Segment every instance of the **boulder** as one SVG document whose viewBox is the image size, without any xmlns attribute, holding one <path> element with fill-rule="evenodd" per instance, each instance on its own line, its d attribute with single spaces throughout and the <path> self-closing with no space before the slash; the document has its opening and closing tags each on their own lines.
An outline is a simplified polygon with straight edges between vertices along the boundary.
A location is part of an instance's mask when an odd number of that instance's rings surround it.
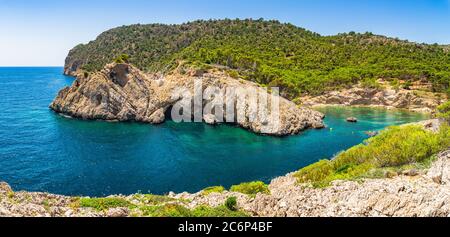
<svg viewBox="0 0 450 237">
<path fill-rule="evenodd" d="M 346 119 L 347 122 L 354 123 L 358 122 L 358 119 L 354 117 L 350 117 Z"/>
<path fill-rule="evenodd" d="M 0 194 L 7 194 L 13 192 L 12 188 L 6 183 L 4 182 L 0 182 Z"/>
</svg>

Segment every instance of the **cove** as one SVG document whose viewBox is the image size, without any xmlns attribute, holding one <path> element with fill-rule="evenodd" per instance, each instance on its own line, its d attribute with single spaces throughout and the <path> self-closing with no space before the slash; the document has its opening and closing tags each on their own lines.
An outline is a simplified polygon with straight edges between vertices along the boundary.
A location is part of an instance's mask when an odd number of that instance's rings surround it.
<svg viewBox="0 0 450 237">
<path fill-rule="evenodd" d="M 274 178 L 297 170 L 321 159 L 331 158 L 339 152 L 361 143 L 368 138 L 367 131 L 377 131 L 389 126 L 427 119 L 427 115 L 400 111 L 390 111 L 382 109 L 331 107 L 319 109 L 328 116 L 324 119 L 328 129 L 318 130 L 309 130 L 297 136 L 279 138 L 257 135 L 239 128 L 227 125 L 211 126 L 200 123 L 175 123 L 170 121 L 158 126 L 134 123 L 114 123 L 90 121 L 81 121 L 62 117 L 49 110 L 48 106 L 60 89 L 72 83 L 74 79 L 61 75 L 62 68 L 0 68 L 0 137 L 0 180 L 8 182 L 15 190 L 42 191 L 67 195 L 100 196 L 115 194 L 149 193 L 162 194 L 170 192 L 195 192 L 209 186 L 222 185 L 226 187 L 243 182 L 258 180 L 268 182 Z M 359 123 L 348 123 L 344 120 L 348 117 L 358 117 Z"/>
</svg>

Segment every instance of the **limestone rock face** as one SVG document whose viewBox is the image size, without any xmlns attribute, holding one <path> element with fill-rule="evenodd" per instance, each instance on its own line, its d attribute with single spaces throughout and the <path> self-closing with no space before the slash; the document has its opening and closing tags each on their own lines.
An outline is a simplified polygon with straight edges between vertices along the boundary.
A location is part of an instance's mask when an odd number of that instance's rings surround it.
<svg viewBox="0 0 450 237">
<path fill-rule="evenodd" d="M 251 99 L 238 90 L 235 94 L 238 98 L 246 98 L 239 108 L 244 108 L 238 110 L 238 102 L 218 101 L 213 98 L 199 101 L 203 108 L 212 102 L 216 105 L 223 106 L 225 118 L 234 111 L 233 122 L 244 128 L 257 133 L 281 136 L 296 134 L 308 128 L 323 128 L 323 114 L 304 107 L 298 107 L 293 103 L 281 97 L 272 95 L 264 91 L 255 84 L 247 81 L 234 79 L 219 71 L 198 73 L 197 71 L 182 74 L 176 72 L 163 78 L 156 75 L 146 74 L 131 65 L 125 64 L 109 64 L 101 71 L 86 78 L 79 74 L 73 86 L 62 89 L 49 107 L 59 113 L 76 118 L 95 120 L 120 121 L 135 121 L 156 124 L 164 122 L 167 114 L 171 114 L 169 109 L 178 103 L 186 100 L 183 90 L 188 91 L 191 95 L 195 95 L 196 81 L 201 80 L 201 91 L 206 90 L 210 87 L 216 88 L 217 93 L 225 95 L 228 88 L 237 88 L 258 91 L 269 98 L 269 103 L 263 105 L 258 99 L 258 106 L 270 111 L 273 99 L 279 99 L 279 110 L 278 114 L 263 113 L 259 110 L 255 110 L 250 104 Z M 211 113 L 204 114 L 199 118 L 210 124 L 224 122 Z M 173 95 L 175 91 L 182 89 L 177 97 Z M 255 116 L 260 119 L 254 120 L 250 119 Z M 234 108 L 228 108 L 230 104 Z"/>
<path fill-rule="evenodd" d="M 352 88 L 339 91 L 335 91 L 327 92 L 322 95 L 315 97 L 303 97 L 301 100 L 305 106 L 335 105 L 356 106 L 376 106 L 401 109 L 406 109 L 418 112 L 432 112 L 441 104 L 446 101 L 445 96 L 440 97 L 435 94 L 402 89 L 395 90 L 391 88 L 381 89 L 370 89 L 356 86 Z"/>
</svg>

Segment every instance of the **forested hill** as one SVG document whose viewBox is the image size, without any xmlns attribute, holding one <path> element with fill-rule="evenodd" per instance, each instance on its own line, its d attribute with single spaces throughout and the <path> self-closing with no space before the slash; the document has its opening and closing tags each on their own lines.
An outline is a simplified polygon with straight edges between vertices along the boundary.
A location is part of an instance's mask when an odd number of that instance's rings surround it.
<svg viewBox="0 0 450 237">
<path fill-rule="evenodd" d="M 282 87 L 289 97 L 294 97 L 304 93 L 315 94 L 328 90 L 361 82 L 368 86 L 375 86 L 378 78 L 405 83 L 417 81 L 431 82 L 435 91 L 450 92 L 450 51 L 448 46 L 419 44 L 367 33 L 359 34 L 351 32 L 334 36 L 323 36 L 290 24 L 283 24 L 277 21 L 251 20 L 212 20 L 208 21 L 198 21 L 177 25 L 169 25 L 157 24 L 124 26 L 104 32 L 96 40 L 84 45 L 79 45 L 71 50 L 66 60 L 66 73 L 80 69 L 90 72 L 101 69 L 104 65 L 113 61 L 118 55 L 125 54 L 130 55 L 130 62 L 145 71 L 167 71 L 175 67 L 180 61 L 198 67 L 225 66 L 231 75 L 239 76 L 266 85 Z"/>
</svg>

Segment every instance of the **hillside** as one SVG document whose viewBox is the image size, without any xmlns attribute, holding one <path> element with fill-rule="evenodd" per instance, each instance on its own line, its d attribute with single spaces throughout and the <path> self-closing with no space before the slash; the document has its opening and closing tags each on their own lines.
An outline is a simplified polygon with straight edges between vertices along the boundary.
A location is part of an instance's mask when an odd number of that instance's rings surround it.
<svg viewBox="0 0 450 237">
<path fill-rule="evenodd" d="M 280 86 L 285 96 L 292 99 L 304 94 L 316 95 L 328 90 L 337 89 L 360 82 L 367 87 L 377 87 L 377 79 L 381 78 L 394 83 L 400 83 L 405 87 L 416 81 L 432 84 L 431 91 L 446 92 L 450 93 L 450 53 L 447 46 L 418 44 L 368 33 L 362 34 L 350 33 L 333 36 L 322 36 L 291 24 L 283 24 L 277 21 L 251 20 L 212 20 L 208 21 L 198 21 L 177 25 L 167 25 L 157 24 L 124 26 L 104 32 L 95 40 L 85 45 L 79 45 L 70 51 L 65 63 L 65 74 L 71 74 L 79 69 L 90 72 L 99 70 L 119 55 L 126 54 L 130 56 L 130 62 L 142 70 L 150 72 L 167 72 L 176 67 L 180 62 L 201 68 L 219 66 L 228 70 L 230 75 L 253 81 L 263 85 Z"/>
</svg>

